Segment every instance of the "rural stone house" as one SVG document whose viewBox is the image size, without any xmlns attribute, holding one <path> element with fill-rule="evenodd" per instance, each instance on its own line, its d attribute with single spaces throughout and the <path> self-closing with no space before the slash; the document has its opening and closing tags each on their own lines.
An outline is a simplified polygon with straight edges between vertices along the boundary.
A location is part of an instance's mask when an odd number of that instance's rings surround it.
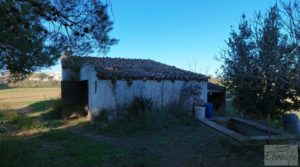
<svg viewBox="0 0 300 167">
<path fill-rule="evenodd" d="M 61 59 L 62 67 L 62 94 L 63 116 L 66 118 L 82 114 L 83 107 L 91 118 L 95 117 L 104 110 L 116 111 L 120 112 L 125 111 L 127 106 L 130 105 L 135 97 L 143 97 L 151 100 L 154 108 L 159 108 L 175 106 L 179 109 L 183 109 L 188 111 L 192 111 L 194 99 L 207 101 L 207 83 L 208 77 L 204 75 L 180 69 L 173 66 L 166 65 L 149 59 L 130 59 L 118 58 L 96 57 L 84 57 L 63 55 Z"/>
</svg>

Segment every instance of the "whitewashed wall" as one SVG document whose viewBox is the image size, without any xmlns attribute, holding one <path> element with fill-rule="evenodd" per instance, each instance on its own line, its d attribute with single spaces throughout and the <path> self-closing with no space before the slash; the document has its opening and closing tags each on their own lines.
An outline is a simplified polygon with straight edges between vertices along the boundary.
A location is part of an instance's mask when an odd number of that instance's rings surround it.
<svg viewBox="0 0 300 167">
<path fill-rule="evenodd" d="M 64 81 L 68 81 L 72 80 L 72 71 L 69 69 L 62 69 L 61 76 L 61 80 Z"/>
<path fill-rule="evenodd" d="M 207 82 L 205 81 L 197 82 L 199 81 L 181 81 L 177 80 L 173 82 L 169 80 L 163 80 L 159 82 L 155 80 L 149 80 L 145 81 L 141 80 L 133 80 L 131 86 L 127 81 L 123 80 L 117 80 L 113 85 L 111 80 L 101 80 L 96 77 L 96 73 L 94 68 L 91 64 L 83 67 L 80 71 L 80 80 L 88 80 L 89 100 L 89 111 L 95 114 L 104 109 L 116 109 L 120 110 L 125 109 L 133 100 L 135 96 L 142 96 L 148 98 L 150 98 L 153 102 L 154 107 L 159 108 L 174 104 L 180 105 L 184 107 L 189 110 L 192 110 L 193 97 L 194 96 L 186 92 L 186 88 L 198 86 L 200 93 L 196 96 L 201 99 L 205 102 L 207 102 Z M 190 95 L 187 97 L 184 95 L 186 94 Z"/>
</svg>

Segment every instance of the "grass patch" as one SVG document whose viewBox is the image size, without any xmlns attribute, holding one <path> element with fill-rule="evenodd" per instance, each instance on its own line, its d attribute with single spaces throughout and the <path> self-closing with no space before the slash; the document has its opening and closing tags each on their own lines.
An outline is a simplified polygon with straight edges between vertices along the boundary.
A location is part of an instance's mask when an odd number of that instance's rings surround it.
<svg viewBox="0 0 300 167">
<path fill-rule="evenodd" d="M 83 136 L 74 133 L 61 131 L 50 131 L 50 132 L 38 138 L 37 140 L 46 141 L 50 143 L 57 143 L 61 148 L 54 151 L 52 149 L 52 158 L 59 162 L 64 160 L 67 158 L 69 162 L 67 165 L 70 166 L 134 166 L 145 165 L 149 164 L 148 160 L 144 158 L 139 158 L 135 153 L 134 149 L 127 147 L 115 147 L 107 143 L 99 142 Z"/>
<path fill-rule="evenodd" d="M 179 113 L 173 113 L 168 110 L 151 110 L 153 111 L 146 112 L 140 117 L 136 117 L 128 116 L 118 120 L 112 122 L 108 122 L 104 121 L 96 123 L 95 125 L 91 126 L 92 129 L 96 129 L 98 132 L 107 134 L 112 135 L 120 135 L 122 136 L 131 135 L 148 134 L 160 132 L 162 129 L 166 129 L 171 128 L 175 126 L 192 126 L 198 123 L 194 119 L 190 117 L 185 113 L 177 114 Z"/>
<path fill-rule="evenodd" d="M 219 139 L 219 144 L 224 146 L 224 149 L 228 151 L 231 154 L 240 155 L 236 165 L 239 166 L 246 166 L 244 167 L 251 166 L 263 166 L 264 149 L 264 145 L 258 145 L 243 143 L 238 142 L 230 139 L 226 137 L 223 137 Z M 249 163 L 249 162 L 255 162 L 256 164 Z"/>
<path fill-rule="evenodd" d="M 48 120 L 61 119 L 61 100 L 59 99 L 54 99 L 56 100 L 52 100 L 42 101 L 38 102 L 31 105 L 29 106 L 33 108 L 33 112 L 32 113 L 47 111 L 41 114 L 42 118 Z"/>
<path fill-rule="evenodd" d="M 0 156 L 1 166 L 4 167 L 19 167 L 17 166 L 29 167 L 34 166 L 34 165 L 39 158 L 38 151 L 38 147 L 31 142 L 13 138 L 12 137 L 8 137 L 0 136 Z"/>
<path fill-rule="evenodd" d="M 29 113 L 17 113 L 17 111 L 13 110 L 0 110 L 0 133 L 20 132 L 21 131 L 35 129 L 54 128 L 59 126 L 63 124 L 63 122 L 60 118 L 60 110 L 61 106 L 60 101 L 59 99 L 55 100 L 39 101 L 28 106 L 32 111 Z"/>
<path fill-rule="evenodd" d="M 22 114 L 19 114 L 13 111 L 8 111 L 4 113 L 5 112 L 1 111 L 0 122 L 0 134 L 13 133 L 27 130 L 34 129 L 40 129 L 52 127 L 54 126 L 49 124 L 49 125 L 45 122 L 41 121 L 39 118 L 33 117 L 28 117 Z"/>
<path fill-rule="evenodd" d="M 0 161 L 2 167 L 17 167 L 22 166 L 27 167 L 49 167 L 54 166 L 67 167 L 71 166 L 76 167 L 90 166 L 94 167 L 99 166 L 147 166 L 150 162 L 145 158 L 140 158 L 132 148 L 126 147 L 115 147 L 109 144 L 93 140 L 83 136 L 74 133 L 62 131 L 51 131 L 38 137 L 28 140 L 22 140 L 13 138 L 3 137 L 0 138 Z"/>
<path fill-rule="evenodd" d="M 13 119 L 11 121 L 12 125 L 16 127 L 16 130 L 24 130 L 35 129 L 39 129 L 46 128 L 45 124 L 42 122 L 37 118 L 27 117 L 21 114 L 17 114 L 17 116 Z"/>
<path fill-rule="evenodd" d="M 106 117 L 110 111 L 105 110 L 105 111 L 100 112 L 100 117 L 103 119 L 98 119 L 98 123 L 94 127 L 102 133 L 118 135 L 130 135 L 144 133 L 149 133 L 158 132 L 164 128 L 170 128 L 175 125 L 192 125 L 195 121 L 188 117 L 187 112 L 175 112 L 176 110 L 170 108 L 168 109 L 155 110 L 152 106 L 153 104 L 151 100 L 146 98 L 140 97 L 135 97 L 133 101 L 127 108 L 127 112 L 121 119 L 113 121 L 107 121 Z"/>
<path fill-rule="evenodd" d="M 17 117 L 17 113 L 11 110 L 0 110 L 0 122 L 5 122 L 10 121 L 16 118 Z"/>
<path fill-rule="evenodd" d="M 37 142 L 42 141 L 47 145 L 43 147 L 53 147 L 53 145 L 56 145 L 56 149 L 51 149 L 51 152 L 47 152 L 48 158 L 54 160 L 51 164 L 59 164 L 65 166 L 96 166 L 101 164 L 103 157 L 109 149 L 108 145 L 89 140 L 88 138 L 69 132 L 57 131 L 51 131 L 41 136 L 37 139 L 35 139 Z M 69 162 L 65 165 L 61 164 L 60 163 L 65 162 Z"/>
</svg>

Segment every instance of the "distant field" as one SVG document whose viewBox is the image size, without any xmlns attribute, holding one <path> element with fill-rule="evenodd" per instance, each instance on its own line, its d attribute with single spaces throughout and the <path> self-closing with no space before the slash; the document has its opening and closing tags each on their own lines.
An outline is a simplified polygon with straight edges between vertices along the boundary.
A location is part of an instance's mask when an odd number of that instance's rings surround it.
<svg viewBox="0 0 300 167">
<path fill-rule="evenodd" d="M 4 83 L 0 83 L 0 91 L 1 89 L 14 88 L 49 88 L 60 87 L 60 81 L 38 81 L 22 80 L 24 81 L 15 82 L 11 82 L 6 84 Z"/>
<path fill-rule="evenodd" d="M 60 88 L 14 88 L 12 89 L 6 89 L 0 90 L 0 110 L 7 109 L 20 109 L 29 105 L 36 102 L 48 100 L 52 99 L 56 99 L 60 98 Z"/>
</svg>

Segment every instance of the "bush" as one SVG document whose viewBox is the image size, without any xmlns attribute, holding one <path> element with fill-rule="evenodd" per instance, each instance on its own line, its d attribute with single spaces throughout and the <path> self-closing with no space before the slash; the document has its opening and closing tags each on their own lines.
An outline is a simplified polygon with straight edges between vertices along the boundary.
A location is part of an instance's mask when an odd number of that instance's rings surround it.
<svg viewBox="0 0 300 167">
<path fill-rule="evenodd" d="M 56 87 L 60 87 L 60 81 L 34 81 L 25 80 L 18 82 L 14 82 L 14 83 L 12 82 L 6 85 L 7 87 L 5 88 L 47 88 Z"/>
<path fill-rule="evenodd" d="M 10 87 L 6 84 L 2 83 L 0 83 L 0 90 L 3 89 L 8 89 Z"/>
<path fill-rule="evenodd" d="M 146 113 L 150 112 L 152 111 L 152 107 L 153 103 L 152 103 L 151 99 L 149 99 L 142 97 L 135 97 L 132 103 L 128 106 L 127 110 L 128 114 L 129 117 L 140 118 L 144 118 Z"/>
</svg>

